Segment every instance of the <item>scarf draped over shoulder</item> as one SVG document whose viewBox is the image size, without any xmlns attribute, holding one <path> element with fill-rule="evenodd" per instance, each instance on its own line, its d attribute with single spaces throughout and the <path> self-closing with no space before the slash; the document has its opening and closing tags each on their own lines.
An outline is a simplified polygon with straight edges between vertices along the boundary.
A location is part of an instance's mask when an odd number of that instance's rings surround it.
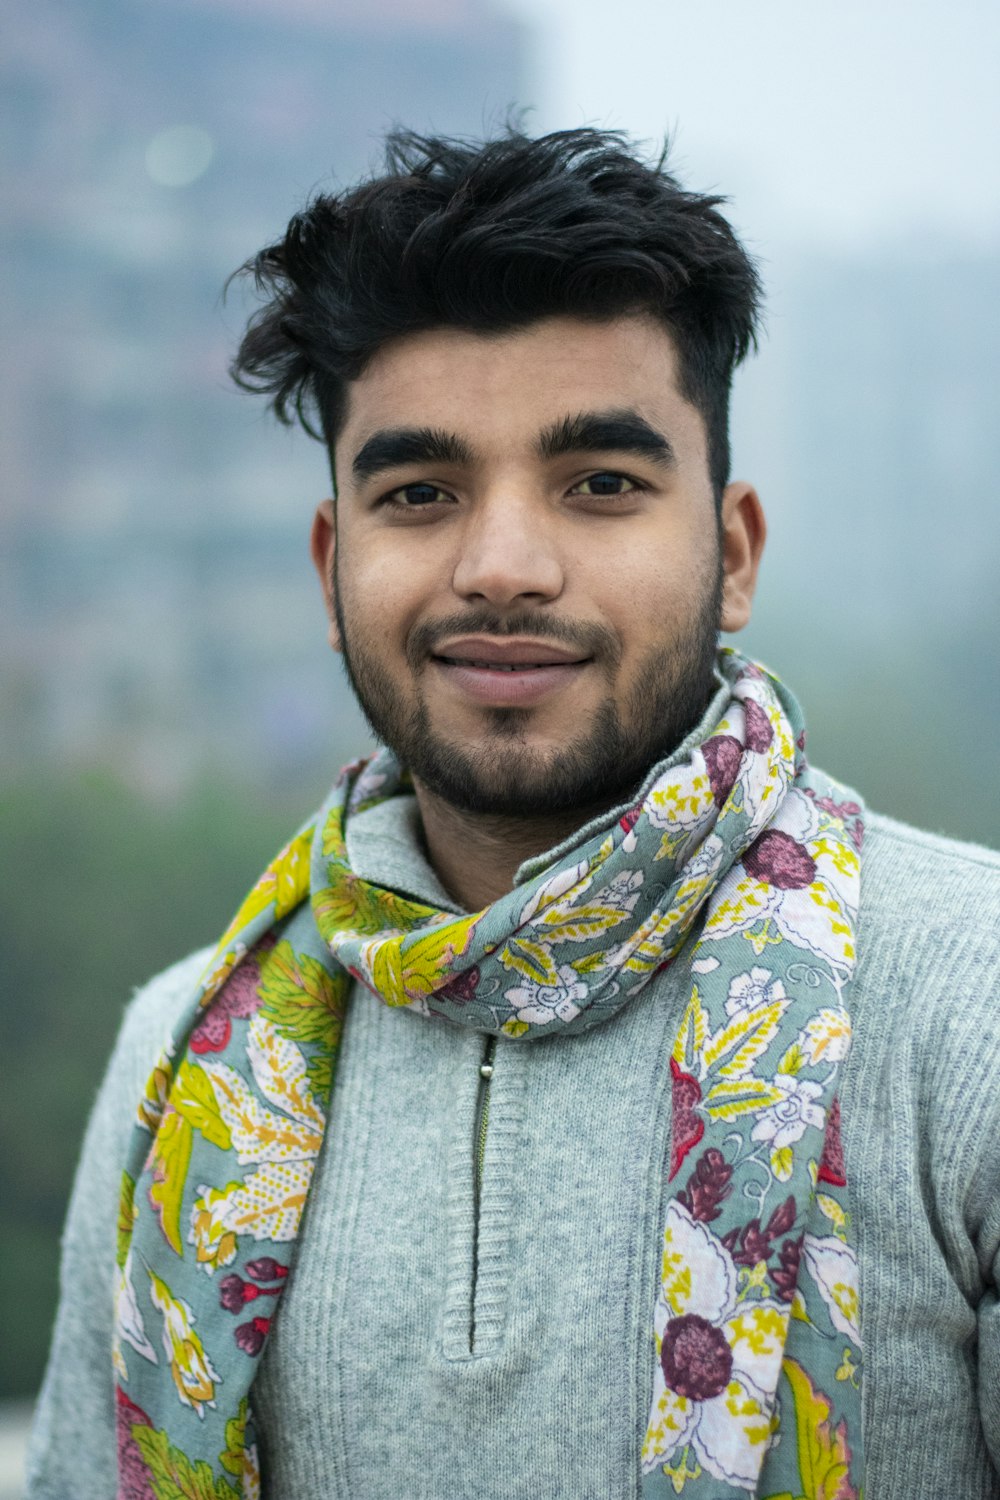
<svg viewBox="0 0 1000 1500">
<path fill-rule="evenodd" d="M 405 772 L 387 750 L 344 771 L 318 816 L 273 860 L 244 901 L 154 1067 L 138 1110 L 122 1186 L 115 1290 L 119 1500 L 248 1500 L 263 1492 L 252 1414 L 253 1380 L 294 1261 L 328 1111 L 349 984 L 364 984 L 386 1004 L 518 1042 L 602 1025 L 670 963 L 683 963 L 690 985 L 661 1077 L 673 1103 L 670 1155 L 648 1192 L 666 1203 L 648 1313 L 655 1364 L 640 1470 L 643 1497 L 687 1495 L 689 1500 L 858 1500 L 862 1488 L 860 1327 L 857 1272 L 841 1143 L 837 1075 L 848 1050 L 863 827 L 860 801 L 807 764 L 801 710 L 779 679 L 734 651 L 721 651 L 718 664 L 730 691 L 722 717 L 678 763 L 654 769 L 631 808 L 479 913 L 456 916 L 363 880 L 349 866 L 346 825 L 362 808 L 410 789 Z"/>
</svg>

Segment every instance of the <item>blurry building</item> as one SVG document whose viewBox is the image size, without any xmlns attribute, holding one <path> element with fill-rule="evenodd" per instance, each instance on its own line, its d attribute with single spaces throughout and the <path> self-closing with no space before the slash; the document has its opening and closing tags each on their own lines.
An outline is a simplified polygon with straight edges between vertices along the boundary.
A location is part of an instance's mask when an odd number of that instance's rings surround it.
<svg viewBox="0 0 1000 1500">
<path fill-rule="evenodd" d="M 805 256 L 780 276 L 764 357 L 739 377 L 735 450 L 741 476 L 759 480 L 772 524 L 749 647 L 787 676 L 803 699 L 815 757 L 832 772 L 859 785 L 874 806 L 921 825 L 993 844 L 1000 835 L 998 803 L 983 794 L 984 752 L 1000 736 L 1000 701 L 994 689 L 1000 617 L 1000 536 L 993 493 L 1000 462 L 1000 427 L 996 419 L 996 309 L 1000 299 L 1000 258 L 901 239 L 900 244 L 839 260 Z"/>
<path fill-rule="evenodd" d="M 326 642 L 322 607 L 305 548 L 312 507 L 329 489 L 320 445 L 277 428 L 260 401 L 235 391 L 225 371 L 249 306 L 237 291 L 223 308 L 219 292 L 230 271 L 280 232 L 315 187 L 350 182 L 378 160 L 380 135 L 391 122 L 480 136 L 522 97 L 527 38 L 490 0 L 77 0 L 37 0 L 10 13 L 0 81 L 4 280 L 0 364 L 0 586 L 6 643 L 0 674 L 0 753 L 9 765 L 108 763 L 150 789 L 176 789 L 207 762 L 252 779 L 323 778 L 366 738 Z M 774 522 L 756 619 L 746 643 L 800 684 L 822 672 L 825 693 L 858 702 L 861 679 L 884 684 L 895 668 L 928 676 L 914 702 L 952 693 L 959 715 L 986 712 L 981 680 L 997 625 L 998 536 L 990 491 L 1000 460 L 991 318 L 1000 285 L 997 258 L 973 260 L 902 242 L 896 252 L 771 269 L 771 335 L 760 361 L 738 376 L 735 454 L 742 474 L 762 481 Z M 970 513 L 980 542 L 969 547 Z"/>
<path fill-rule="evenodd" d="M 277 430 L 260 403 L 232 388 L 225 371 L 248 307 L 238 292 L 223 309 L 220 289 L 232 269 L 276 235 L 316 187 L 350 182 L 378 160 L 380 136 L 391 123 L 477 136 L 519 99 L 523 50 L 520 29 L 481 0 L 80 0 L 36 0 L 8 15 L 0 84 L 4 283 L 0 367 L 0 577 L 6 642 L 0 684 L 0 753 L 8 763 L 109 761 L 143 784 L 169 790 L 207 759 L 255 775 L 281 764 L 292 773 L 339 760 L 364 736 L 326 645 L 322 608 L 305 548 L 311 510 L 328 488 L 322 450 L 306 438 Z"/>
</svg>

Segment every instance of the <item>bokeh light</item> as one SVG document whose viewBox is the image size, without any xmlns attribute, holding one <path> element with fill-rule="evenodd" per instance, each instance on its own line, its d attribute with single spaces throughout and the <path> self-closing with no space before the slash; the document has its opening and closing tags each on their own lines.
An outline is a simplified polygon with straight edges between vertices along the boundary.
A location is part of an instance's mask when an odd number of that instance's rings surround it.
<svg viewBox="0 0 1000 1500">
<path fill-rule="evenodd" d="M 153 183 L 170 188 L 186 188 L 205 174 L 215 155 L 215 144 L 208 132 L 199 126 L 178 124 L 158 132 L 149 143 L 145 155 L 146 170 Z"/>
</svg>

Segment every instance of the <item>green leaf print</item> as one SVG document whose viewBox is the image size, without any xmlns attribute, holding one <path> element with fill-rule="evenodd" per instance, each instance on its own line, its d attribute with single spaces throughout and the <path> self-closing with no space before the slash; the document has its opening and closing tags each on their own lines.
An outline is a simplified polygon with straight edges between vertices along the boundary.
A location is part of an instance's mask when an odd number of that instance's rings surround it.
<svg viewBox="0 0 1000 1500">
<path fill-rule="evenodd" d="M 229 1150 L 231 1143 L 231 1132 L 222 1117 L 211 1081 L 201 1066 L 196 1063 L 192 1064 L 185 1059 L 180 1063 L 171 1101 L 178 1114 L 183 1116 L 193 1128 L 199 1131 L 207 1141 L 223 1150 Z"/>
<path fill-rule="evenodd" d="M 180 1222 L 183 1194 L 191 1156 L 193 1132 L 190 1123 L 174 1109 L 168 1109 L 165 1113 L 156 1137 L 151 1158 L 154 1164 L 152 1182 L 149 1189 L 149 1201 L 159 1220 L 161 1229 L 168 1243 L 178 1256 L 183 1255 L 180 1230 Z"/>
<path fill-rule="evenodd" d="M 329 1097 L 333 1082 L 334 1058 L 330 1053 L 322 1053 L 312 1058 L 307 1065 L 306 1074 L 309 1081 L 310 1090 L 314 1098 L 320 1101 L 326 1101 Z"/>
<path fill-rule="evenodd" d="M 262 959 L 258 992 L 263 1002 L 261 1014 L 273 1023 L 282 1036 L 298 1043 L 317 1043 L 331 1049 L 337 1041 L 343 1013 L 343 985 L 334 980 L 319 961 L 307 955 L 296 953 L 289 941 L 281 941 Z"/>
<path fill-rule="evenodd" d="M 245 1432 L 249 1400 L 245 1397 L 241 1399 L 237 1415 L 227 1421 L 225 1429 L 227 1448 L 220 1456 L 220 1464 L 228 1472 L 241 1479 L 244 1471 Z"/>
<path fill-rule="evenodd" d="M 375 887 L 349 872 L 344 872 L 335 885 L 318 892 L 313 899 L 313 908 L 323 930 L 343 929 L 362 935 L 384 934 L 390 928 L 405 932 L 416 929 L 436 914 L 434 908 L 410 900 L 386 889 Z"/>
<path fill-rule="evenodd" d="M 124 1267 L 131 1241 L 136 1213 L 134 1202 L 135 1181 L 127 1172 L 123 1172 L 119 1206 L 117 1229 L 117 1245 L 116 1262 L 119 1268 Z"/>
<path fill-rule="evenodd" d="M 241 1490 L 234 1487 L 221 1477 L 217 1478 L 206 1461 L 200 1460 L 193 1464 L 182 1451 L 170 1444 L 166 1431 L 152 1429 L 140 1423 L 132 1426 L 132 1435 L 150 1472 L 152 1487 L 157 1500 L 240 1500 Z"/>
</svg>

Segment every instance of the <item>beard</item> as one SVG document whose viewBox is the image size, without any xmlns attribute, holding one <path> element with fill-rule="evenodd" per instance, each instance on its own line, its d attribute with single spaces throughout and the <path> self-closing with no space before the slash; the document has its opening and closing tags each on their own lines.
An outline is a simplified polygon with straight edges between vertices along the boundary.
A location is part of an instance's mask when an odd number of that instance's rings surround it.
<svg viewBox="0 0 1000 1500">
<path fill-rule="evenodd" d="M 345 673 L 373 732 L 421 784 L 443 801 L 461 812 L 517 819 L 607 808 L 627 800 L 654 764 L 668 755 L 700 720 L 716 688 L 714 675 L 723 593 L 721 552 L 712 578 L 703 589 L 700 607 L 675 639 L 649 649 L 622 704 L 610 689 L 622 652 L 616 635 L 604 627 L 553 619 L 539 612 L 503 616 L 482 607 L 415 628 L 406 644 L 406 659 L 419 691 L 415 707 L 406 708 L 388 671 L 368 650 L 346 619 L 336 574 L 331 583 Z M 564 745 L 550 752 L 531 746 L 526 737 L 532 709 L 501 708 L 483 709 L 484 733 L 481 744 L 446 740 L 433 730 L 428 704 L 419 689 L 419 677 L 433 653 L 433 643 L 454 635 L 529 636 L 577 647 L 607 671 L 610 690 L 582 731 L 569 719 Z"/>
</svg>

